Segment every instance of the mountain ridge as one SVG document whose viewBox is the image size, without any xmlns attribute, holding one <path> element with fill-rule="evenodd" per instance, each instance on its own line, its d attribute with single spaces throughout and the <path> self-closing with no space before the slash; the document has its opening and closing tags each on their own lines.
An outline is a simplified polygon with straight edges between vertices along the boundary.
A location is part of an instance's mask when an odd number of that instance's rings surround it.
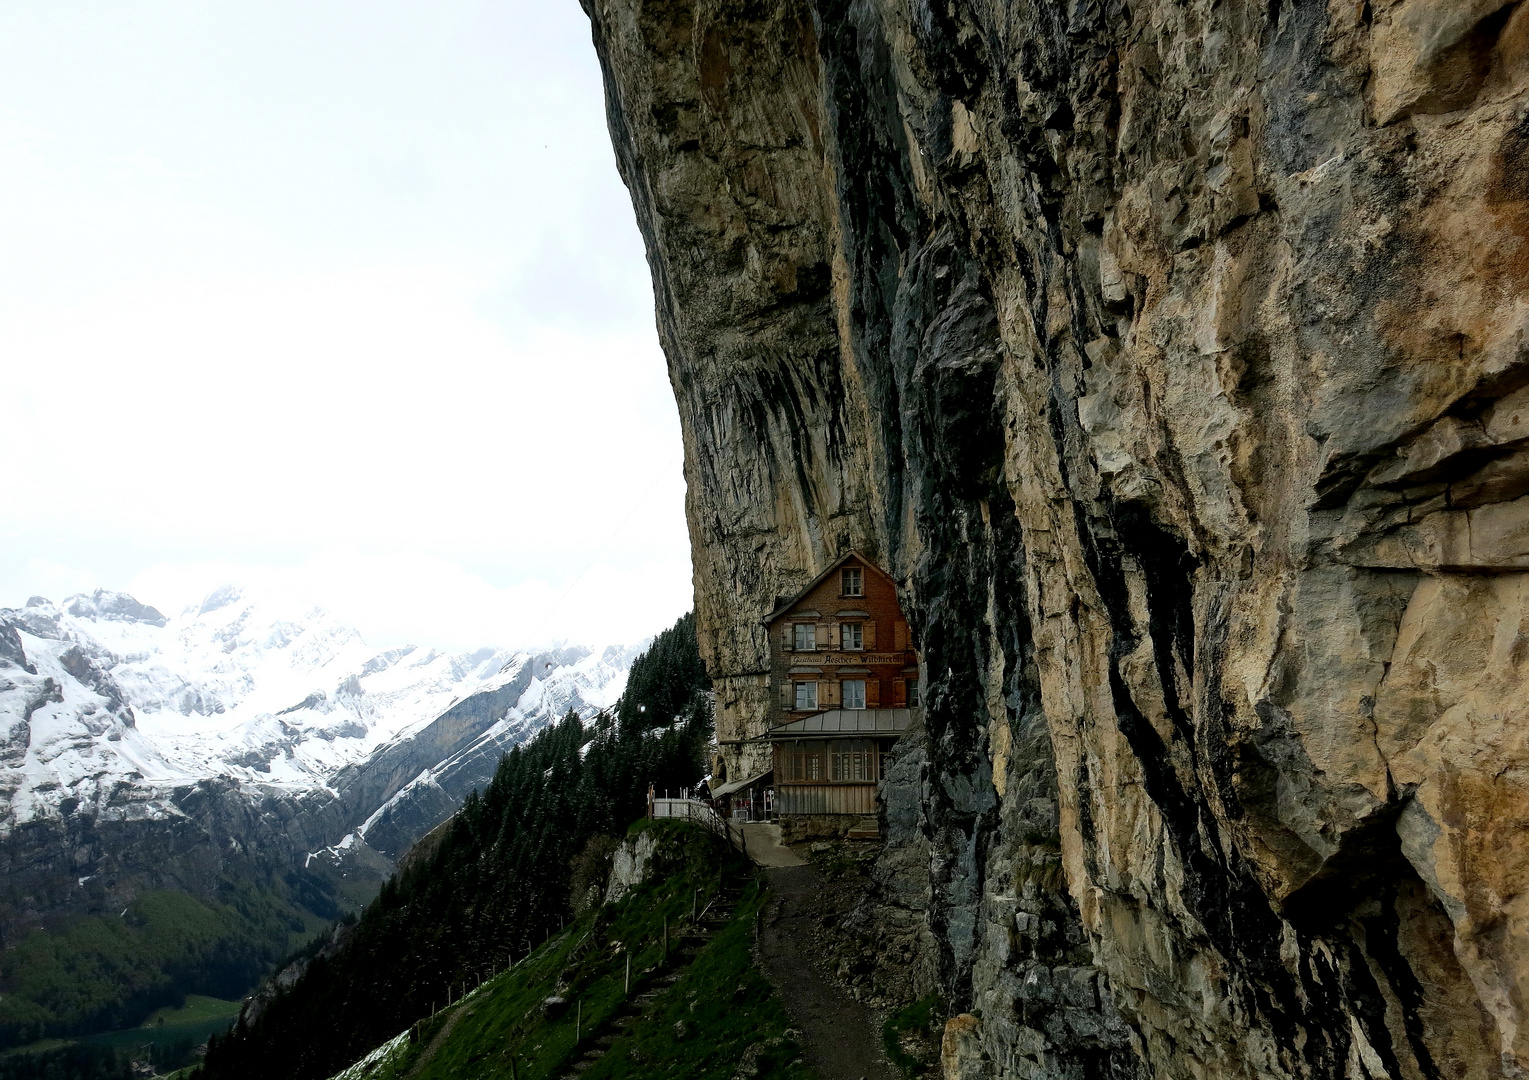
<svg viewBox="0 0 1529 1080">
<path fill-rule="evenodd" d="M 568 647 L 537 652 L 488 649 L 451 654 L 413 647 L 373 650 L 356 631 L 319 609 L 294 613 L 228 586 L 181 614 L 169 617 L 129 595 L 100 590 L 54 602 L 34 596 L 24 608 L 0 609 L 0 944 L 8 950 L 37 935 L 65 935 L 83 919 L 125 918 L 146 894 L 182 893 L 221 910 L 247 882 L 264 882 L 282 916 L 266 919 L 265 956 L 272 962 L 294 944 L 272 929 L 284 920 L 298 938 L 369 899 L 410 844 L 451 814 L 468 792 L 487 781 L 499 756 L 571 710 L 585 719 L 616 701 L 636 649 Z M 52 1020 L 28 1020 L 14 1010 L 17 973 L 0 966 L 0 1042 L 61 1031 Z"/>
</svg>

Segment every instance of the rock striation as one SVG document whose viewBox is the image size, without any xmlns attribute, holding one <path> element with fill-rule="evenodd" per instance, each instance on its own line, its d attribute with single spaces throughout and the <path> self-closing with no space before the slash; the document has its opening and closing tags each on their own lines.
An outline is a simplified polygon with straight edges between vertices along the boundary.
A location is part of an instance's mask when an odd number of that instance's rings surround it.
<svg viewBox="0 0 1529 1080">
<path fill-rule="evenodd" d="M 699 622 L 724 739 L 762 716 L 769 647 L 759 618 L 843 551 L 863 550 L 896 578 L 923 662 L 925 717 L 913 831 L 929 865 L 921 902 L 932 978 L 951 1006 L 946 1073 L 1008 1077 L 1522 1077 L 1529 1061 L 1529 706 L 1529 301 L 1529 7 L 1495 0 L 1142 0 L 779 0 L 583 0 L 606 77 L 610 131 L 649 251 L 661 334 L 682 419 Z"/>
</svg>

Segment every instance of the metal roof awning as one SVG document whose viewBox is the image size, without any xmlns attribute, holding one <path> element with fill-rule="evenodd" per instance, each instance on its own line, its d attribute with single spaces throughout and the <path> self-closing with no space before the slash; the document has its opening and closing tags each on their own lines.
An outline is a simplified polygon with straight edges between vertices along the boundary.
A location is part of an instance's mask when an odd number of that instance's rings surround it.
<svg viewBox="0 0 1529 1080">
<path fill-rule="evenodd" d="M 771 740 L 780 739 L 827 738 L 851 736 L 885 735 L 892 736 L 901 735 L 913 725 L 913 711 L 907 708 L 851 710 L 835 709 L 808 716 L 771 729 L 764 737 Z"/>
<path fill-rule="evenodd" d="M 767 769 L 763 771 L 740 780 L 726 782 L 711 789 L 712 798 L 719 798 L 733 793 L 751 785 L 769 775 L 774 769 Z"/>
</svg>

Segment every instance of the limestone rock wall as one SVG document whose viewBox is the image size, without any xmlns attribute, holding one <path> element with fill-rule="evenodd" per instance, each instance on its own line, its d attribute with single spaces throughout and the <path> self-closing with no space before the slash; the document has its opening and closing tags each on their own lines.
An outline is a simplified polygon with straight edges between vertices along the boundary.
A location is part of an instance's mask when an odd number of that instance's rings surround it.
<svg viewBox="0 0 1529 1080">
<path fill-rule="evenodd" d="M 661 334 L 681 412 L 702 647 L 720 693 L 745 707 L 769 654 L 760 616 L 850 547 L 877 559 L 898 582 L 925 670 L 926 745 L 916 826 L 929 853 L 926 918 L 937 979 L 960 1023 L 951 1029 L 949 1068 L 998 1076 L 1518 1077 L 1529 1062 L 1529 698 L 1522 691 L 1529 654 L 1529 112 L 1529 7 L 1495 0 L 1056 0 L 583 0 L 606 73 L 612 138 L 649 249 Z"/>
<path fill-rule="evenodd" d="M 612 903 L 618 901 L 628 892 L 642 883 L 648 875 L 652 857 L 656 847 L 655 833 L 646 830 L 635 838 L 624 839 L 615 850 L 603 902 Z"/>
</svg>

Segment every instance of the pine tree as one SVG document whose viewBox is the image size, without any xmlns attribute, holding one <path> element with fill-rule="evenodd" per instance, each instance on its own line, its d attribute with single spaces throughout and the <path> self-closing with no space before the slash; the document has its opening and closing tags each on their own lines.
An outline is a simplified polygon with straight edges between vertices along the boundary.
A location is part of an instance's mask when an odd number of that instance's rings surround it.
<svg viewBox="0 0 1529 1080">
<path fill-rule="evenodd" d="M 695 784 L 704 771 L 704 750 L 712 734 L 709 683 L 699 656 L 693 615 L 685 615 L 634 662 L 625 693 L 612 713 L 602 713 L 586 724 L 572 711 L 528 742 L 504 755 L 485 790 L 469 794 L 430 856 L 416 860 L 387 882 L 334 955 L 317 954 L 301 979 L 278 996 L 255 1023 L 237 1027 L 210 1047 L 202 1075 L 212 1080 L 283 1076 L 306 1080 L 330 1076 L 423 1016 L 455 986 L 475 980 L 485 956 L 523 956 L 566 918 L 570 910 L 570 854 L 582 851 L 593 835 L 616 835 L 644 813 L 647 784 L 672 791 Z"/>
</svg>

